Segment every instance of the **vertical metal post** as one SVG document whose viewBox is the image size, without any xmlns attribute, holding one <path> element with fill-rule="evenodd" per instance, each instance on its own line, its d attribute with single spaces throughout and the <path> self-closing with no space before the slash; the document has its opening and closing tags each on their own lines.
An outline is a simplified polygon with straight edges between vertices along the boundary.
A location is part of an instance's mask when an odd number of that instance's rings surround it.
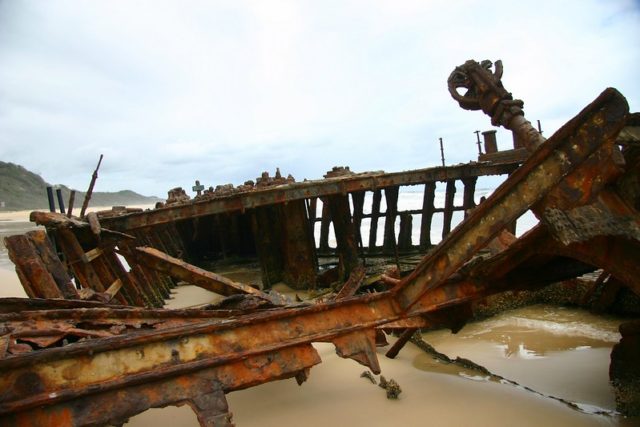
<svg viewBox="0 0 640 427">
<path fill-rule="evenodd" d="M 96 169 L 94 170 L 90 184 L 84 199 L 80 214 L 80 217 L 84 217 L 85 214 L 88 207 L 89 201 L 92 195 L 94 186 L 96 181 L 98 177 L 98 172 L 103 156 L 101 153 Z"/>
<path fill-rule="evenodd" d="M 51 186 L 47 186 L 46 188 L 48 199 L 49 206 L 50 212 L 55 212 L 55 203 L 53 193 L 53 189 Z"/>
<path fill-rule="evenodd" d="M 445 166 L 445 162 L 443 146 L 443 139 L 441 138 L 439 138 L 440 145 L 441 157 L 442 164 L 443 168 Z"/>
<path fill-rule="evenodd" d="M 72 216 L 72 213 L 74 205 L 76 191 L 71 189 L 69 199 L 69 204 L 67 212 L 67 216 L 70 217 Z"/>
<path fill-rule="evenodd" d="M 62 196 L 62 192 L 60 188 L 57 188 L 56 191 L 60 212 L 60 213 L 65 214 L 65 210 L 64 203 Z"/>
<path fill-rule="evenodd" d="M 480 134 L 480 130 L 477 130 L 473 132 L 475 133 L 477 138 L 478 154 L 481 155 L 482 155 L 481 142 L 479 135 Z"/>
</svg>

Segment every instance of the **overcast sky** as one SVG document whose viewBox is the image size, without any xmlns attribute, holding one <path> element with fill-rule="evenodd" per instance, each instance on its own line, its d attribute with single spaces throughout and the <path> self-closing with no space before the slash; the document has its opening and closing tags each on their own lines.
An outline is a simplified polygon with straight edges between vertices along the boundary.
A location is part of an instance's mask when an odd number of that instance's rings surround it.
<svg viewBox="0 0 640 427">
<path fill-rule="evenodd" d="M 179 185 L 189 189 L 197 178 L 206 186 L 254 179 L 264 170 L 291 173 L 297 180 L 319 178 L 334 165 L 349 165 L 353 171 L 379 170 L 396 171 L 439 165 L 438 137 L 444 138 L 446 162 L 451 165 L 477 158 L 474 130 L 490 130 L 490 119 L 479 112 L 463 111 L 449 96 L 445 82 L 452 69 L 470 59 L 503 59 L 505 88 L 524 101 L 528 120 L 540 120 L 547 137 L 610 85 L 625 94 L 633 112 L 640 110 L 640 2 L 636 1 L 407 1 L 51 1 L 0 0 L 0 160 L 20 164 L 41 174 L 49 183 L 63 183 L 84 191 L 100 154 L 105 154 L 96 191 L 130 190 L 165 197 L 168 189 Z M 511 147 L 510 133 L 498 132 L 500 148 Z"/>
</svg>

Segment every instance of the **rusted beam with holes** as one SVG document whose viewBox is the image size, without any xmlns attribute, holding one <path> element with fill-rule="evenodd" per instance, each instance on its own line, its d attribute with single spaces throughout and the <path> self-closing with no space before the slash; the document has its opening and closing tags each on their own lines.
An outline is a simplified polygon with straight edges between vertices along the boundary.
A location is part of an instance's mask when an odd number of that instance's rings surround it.
<svg viewBox="0 0 640 427">
<path fill-rule="evenodd" d="M 187 404 L 193 409 L 201 426 L 232 426 L 231 417 L 224 393 L 248 387 L 267 380 L 283 379 L 294 377 L 301 383 L 305 380 L 307 371 L 321 361 L 315 349 L 310 345 L 300 345 L 224 364 L 177 376 L 166 376 L 161 369 L 148 377 L 143 383 L 124 388 L 116 388 L 105 391 L 98 391 L 75 400 L 76 404 L 70 406 L 63 401 L 57 404 L 32 409 L 28 411 L 16 412 L 5 417 L 6 425 L 33 425 L 35 420 L 39 426 L 82 425 L 119 425 L 126 422 L 128 418 L 152 407 L 162 407 L 174 404 Z"/>
</svg>

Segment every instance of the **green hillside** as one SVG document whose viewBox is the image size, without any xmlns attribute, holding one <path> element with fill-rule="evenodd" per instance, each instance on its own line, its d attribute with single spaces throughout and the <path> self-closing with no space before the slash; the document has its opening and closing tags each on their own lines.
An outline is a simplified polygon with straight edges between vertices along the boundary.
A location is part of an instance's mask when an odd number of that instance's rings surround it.
<svg viewBox="0 0 640 427">
<path fill-rule="evenodd" d="M 38 175 L 29 171 L 20 165 L 0 161 L 0 211 L 48 209 L 48 202 L 46 188 L 49 184 Z M 124 190 L 117 192 L 94 192 L 91 198 L 90 206 L 110 206 L 121 205 L 150 204 L 162 200 L 156 197 L 147 197 L 129 190 Z M 74 207 L 74 212 L 78 214 L 85 196 L 84 192 L 76 191 Z M 69 199 L 70 189 L 63 185 L 59 185 L 63 195 L 63 199 L 66 209 Z M 58 206 L 56 197 L 56 208 Z"/>
</svg>

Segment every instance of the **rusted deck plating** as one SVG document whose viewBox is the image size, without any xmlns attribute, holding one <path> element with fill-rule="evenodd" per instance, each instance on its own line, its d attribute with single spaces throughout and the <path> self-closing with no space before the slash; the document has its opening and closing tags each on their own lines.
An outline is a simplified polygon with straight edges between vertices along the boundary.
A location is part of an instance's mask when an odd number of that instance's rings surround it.
<svg viewBox="0 0 640 427">
<path fill-rule="evenodd" d="M 247 289 L 144 248 L 121 233 L 130 234 L 170 255 L 188 254 L 190 249 L 161 228 L 145 234 L 145 227 L 180 227 L 180 221 L 232 210 L 241 211 L 288 201 L 283 207 L 302 218 L 298 231 L 287 238 L 292 243 L 310 235 L 305 199 L 326 195 L 334 223 L 344 277 L 359 277 L 356 213 L 351 218 L 346 194 L 396 186 L 402 182 L 384 183 L 392 174 L 335 178 L 335 189 L 314 183 L 293 184 L 263 192 L 181 205 L 147 213 L 84 223 L 44 217 L 78 281 L 107 299 L 114 295 L 122 304 L 154 306 L 161 303 L 176 277 L 230 293 L 250 293 L 269 305 L 253 305 L 250 314 L 221 310 L 153 310 L 65 300 L 6 300 L 0 307 L 4 327 L 0 365 L 0 418 L 6 425 L 84 425 L 117 424 L 147 408 L 186 403 L 194 409 L 202 425 L 230 425 L 225 393 L 276 379 L 295 377 L 300 384 L 320 359 L 310 343 L 318 341 L 334 342 L 339 356 L 352 358 L 379 372 L 375 349 L 376 327 L 414 328 L 438 323 L 457 329 L 468 314 L 468 302 L 509 288 L 538 286 L 601 267 L 640 295 L 640 218 L 638 214 L 637 167 L 627 168 L 615 141 L 624 124 L 629 110 L 624 96 L 610 88 L 545 142 L 523 117 L 522 102 L 512 98 L 500 84 L 501 64 L 491 73 L 491 63 L 469 61 L 454 71 L 448 82 L 453 96 L 465 109 L 482 109 L 494 122 L 512 130 L 531 154 L 527 160 L 483 203 L 425 257 L 412 273 L 400 280 L 386 279 L 393 286 L 386 292 L 353 296 L 353 282 L 333 301 L 304 306 L 285 306 L 261 292 Z M 43 235 L 19 236 L 22 250 L 39 252 L 24 262 L 14 256 L 23 283 L 47 281 L 47 297 L 75 297 L 68 273 L 43 249 Z M 541 224 L 497 255 L 461 270 L 462 265 L 529 208 L 541 219 Z M 266 247 L 275 233 L 265 233 L 255 244 Z M 126 257 L 133 270 L 127 272 L 118 261 L 117 253 Z M 73 342 L 81 336 L 89 339 L 57 347 L 46 348 L 63 339 Z M 286 275 L 289 260 L 270 261 Z M 431 180 L 457 180 L 458 176 L 438 176 Z M 303 253 L 303 264 L 316 257 Z M 469 89 L 465 95 L 458 94 L 459 87 Z M 264 221 L 269 221 L 269 212 L 262 211 Z M 261 213 L 254 217 L 259 230 Z"/>
</svg>

